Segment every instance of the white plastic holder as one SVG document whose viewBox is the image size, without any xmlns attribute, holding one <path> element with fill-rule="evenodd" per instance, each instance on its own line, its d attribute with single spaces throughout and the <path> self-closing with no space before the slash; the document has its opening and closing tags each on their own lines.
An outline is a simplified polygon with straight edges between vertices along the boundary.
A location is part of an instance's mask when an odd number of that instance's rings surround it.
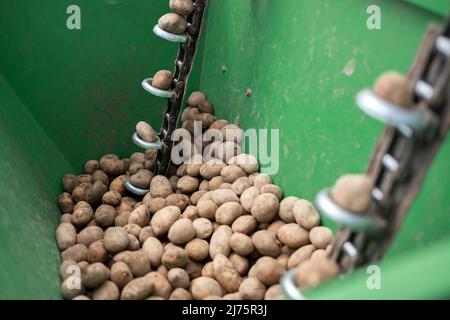
<svg viewBox="0 0 450 320">
<path fill-rule="evenodd" d="M 187 36 L 185 35 L 179 35 L 170 33 L 162 29 L 157 25 L 155 25 L 153 29 L 153 32 L 158 36 L 162 38 L 171 42 L 182 43 L 186 43 L 187 41 Z"/>
<path fill-rule="evenodd" d="M 365 216 L 345 210 L 334 202 L 330 195 L 330 189 L 326 188 L 319 192 L 316 197 L 315 202 L 319 210 L 322 214 L 336 223 L 341 226 L 343 226 L 353 231 L 364 232 L 368 231 L 372 231 L 383 227 L 383 221 L 379 219 L 373 217 Z"/>
</svg>

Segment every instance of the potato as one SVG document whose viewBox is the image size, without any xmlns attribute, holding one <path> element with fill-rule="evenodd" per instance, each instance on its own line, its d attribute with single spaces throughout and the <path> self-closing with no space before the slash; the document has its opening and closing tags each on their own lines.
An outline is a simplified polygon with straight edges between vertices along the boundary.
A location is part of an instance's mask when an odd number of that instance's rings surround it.
<svg viewBox="0 0 450 320">
<path fill-rule="evenodd" d="M 335 277 L 339 274 L 339 268 L 335 261 L 328 259 L 324 258 L 318 259 L 313 259 L 306 261 L 302 263 L 295 269 L 293 277 L 294 281 L 299 287 L 303 288 L 312 287 L 329 280 Z"/>
<path fill-rule="evenodd" d="M 238 291 L 240 285 L 242 281 L 241 277 L 227 257 L 219 253 L 214 257 L 212 266 L 214 275 L 215 278 L 226 292 L 230 293 Z"/>
<path fill-rule="evenodd" d="M 182 215 L 182 217 L 188 219 L 192 221 L 199 218 L 199 211 L 197 207 L 193 206 L 188 206 L 185 210 Z"/>
<path fill-rule="evenodd" d="M 292 209 L 295 221 L 302 227 L 308 230 L 310 230 L 315 227 L 319 225 L 320 221 L 320 216 L 312 203 L 306 200 L 300 199 L 295 202 Z"/>
<path fill-rule="evenodd" d="M 208 277 L 202 276 L 195 279 L 191 282 L 190 290 L 194 299 L 201 300 L 211 295 L 219 296 L 223 296 L 223 289 L 219 283 L 215 279 Z"/>
<path fill-rule="evenodd" d="M 230 262 L 231 262 L 238 273 L 242 276 L 246 276 L 249 270 L 249 260 L 245 257 L 242 256 L 235 253 L 231 253 L 229 257 Z"/>
<path fill-rule="evenodd" d="M 76 177 L 76 181 L 75 185 L 78 186 L 84 183 L 91 184 L 93 183 L 93 179 L 91 175 L 89 174 L 81 174 Z"/>
<path fill-rule="evenodd" d="M 129 217 L 128 223 L 131 224 L 135 224 L 141 227 L 143 227 L 148 226 L 150 219 L 150 214 L 146 205 L 139 205 L 132 211 Z"/>
<path fill-rule="evenodd" d="M 84 166 L 84 172 L 87 174 L 92 174 L 97 170 L 100 168 L 99 161 L 97 160 L 90 160 L 86 162 Z"/>
<path fill-rule="evenodd" d="M 175 244 L 179 244 L 180 245 L 185 244 L 191 240 L 195 237 L 195 230 L 194 228 L 191 220 L 184 218 L 177 220 L 170 228 L 168 233 L 168 237 L 171 242 Z"/>
<path fill-rule="evenodd" d="M 105 281 L 100 287 L 96 288 L 93 292 L 92 299 L 95 300 L 119 300 L 120 294 L 119 288 L 117 286 L 114 282 L 110 281 Z"/>
<path fill-rule="evenodd" d="M 104 234 L 104 246 L 107 251 L 112 254 L 125 250 L 128 247 L 129 239 L 127 231 L 121 227 L 109 227 Z"/>
<path fill-rule="evenodd" d="M 228 165 L 221 170 L 221 176 L 223 177 L 225 182 L 232 183 L 234 182 L 239 178 L 247 176 L 243 169 L 236 165 Z"/>
<path fill-rule="evenodd" d="M 261 187 L 261 193 L 270 193 L 274 194 L 280 201 L 282 198 L 282 190 L 277 185 L 273 184 L 266 184 Z"/>
<path fill-rule="evenodd" d="M 129 217 L 131 214 L 131 212 L 129 211 L 123 211 L 119 213 L 114 220 L 114 226 L 123 227 L 127 225 L 128 223 Z"/>
<path fill-rule="evenodd" d="M 75 297 L 71 300 L 91 300 L 90 298 L 85 295 L 79 295 Z"/>
<path fill-rule="evenodd" d="M 181 122 L 183 123 L 188 120 L 198 120 L 200 116 L 200 112 L 198 108 L 196 107 L 187 107 L 183 112 L 181 118 Z"/>
<path fill-rule="evenodd" d="M 240 146 L 240 145 L 235 142 L 230 141 L 226 141 L 217 145 L 216 157 L 222 160 L 226 163 L 233 157 L 240 154 L 242 152 Z"/>
<path fill-rule="evenodd" d="M 148 237 L 145 241 L 142 246 L 142 250 L 147 253 L 148 256 L 152 266 L 155 267 L 159 266 L 161 263 L 161 259 L 163 255 L 164 251 L 163 247 L 161 243 L 157 238 L 153 237 Z"/>
<path fill-rule="evenodd" d="M 245 173 L 249 175 L 254 173 L 258 171 L 259 167 L 259 166 L 258 162 L 254 156 L 247 154 L 239 154 L 229 159 L 228 163 L 226 164 L 233 165 L 237 165 L 242 169 L 243 169 Z"/>
<path fill-rule="evenodd" d="M 260 282 L 257 278 L 251 277 L 249 277 L 242 281 L 242 282 L 239 288 L 239 293 L 243 300 L 260 300 L 264 299 L 265 291 L 266 293 L 266 288 L 264 284 Z"/>
<path fill-rule="evenodd" d="M 144 162 L 146 157 L 145 153 L 141 152 L 135 152 L 131 154 L 130 159 L 131 162 L 138 162 L 142 163 Z"/>
<path fill-rule="evenodd" d="M 272 232 L 266 230 L 262 230 L 254 233 L 252 239 L 254 245 L 257 251 L 261 254 L 265 256 L 276 257 L 281 253 L 281 247 L 280 243 Z"/>
<path fill-rule="evenodd" d="M 290 196 L 285 198 L 280 202 L 279 215 L 282 220 L 288 223 L 294 222 L 295 220 L 293 212 L 293 207 L 297 200 L 299 200 L 298 198 L 293 196 Z"/>
<path fill-rule="evenodd" d="M 259 190 L 255 187 L 251 187 L 247 189 L 241 194 L 240 200 L 242 207 L 248 212 L 250 212 L 254 203 L 255 200 L 260 194 Z"/>
<path fill-rule="evenodd" d="M 125 258 L 132 253 L 132 251 L 126 250 L 121 252 L 120 252 L 114 255 L 113 258 L 113 262 L 119 262 L 119 261 L 123 262 L 127 259 Z"/>
<path fill-rule="evenodd" d="M 279 205 L 278 198 L 274 195 L 270 193 L 263 193 L 256 197 L 256 198 L 251 209 L 251 213 L 255 218 L 258 222 L 263 223 L 270 222 L 277 214 L 279 209 Z"/>
<path fill-rule="evenodd" d="M 201 113 L 199 116 L 198 121 L 201 121 L 202 123 L 202 128 L 204 129 L 208 129 L 212 123 L 216 120 L 216 117 L 210 113 Z"/>
<path fill-rule="evenodd" d="M 79 232 L 77 236 L 77 243 L 83 244 L 87 247 L 89 247 L 95 241 L 103 239 L 104 233 L 102 229 L 96 226 L 89 226 Z"/>
<path fill-rule="evenodd" d="M 180 15 L 176 13 L 170 13 L 163 15 L 158 21 L 158 26 L 165 31 L 175 34 L 182 34 L 186 31 L 187 27 L 187 23 L 185 19 Z"/>
<path fill-rule="evenodd" d="M 150 193 L 151 197 L 156 198 L 165 198 L 173 192 L 171 185 L 169 181 L 165 176 L 157 175 L 151 180 L 150 187 Z"/>
<path fill-rule="evenodd" d="M 395 105 L 402 107 L 408 108 L 413 105 L 412 96 L 412 87 L 407 78 L 401 74 L 397 72 L 393 71 L 389 71 L 382 74 L 376 81 L 374 88 L 374 93 L 383 99 Z"/>
<path fill-rule="evenodd" d="M 156 236 L 164 235 L 169 232 L 169 230 L 173 223 L 180 218 L 181 212 L 179 208 L 175 206 L 169 206 L 160 210 L 154 214 L 150 222 L 152 228 Z"/>
<path fill-rule="evenodd" d="M 136 125 L 136 131 L 139 137 L 146 142 L 150 143 L 155 142 L 157 138 L 156 134 L 151 125 L 144 121 L 139 121 Z M 155 74 L 152 82 L 152 86 L 157 87 L 155 84 L 169 88 L 171 81 L 171 72 L 162 70 Z"/>
<path fill-rule="evenodd" d="M 231 191 L 232 187 L 232 184 L 230 183 L 224 183 L 220 185 L 219 188 L 220 189 L 230 189 Z"/>
<path fill-rule="evenodd" d="M 327 250 L 323 249 L 318 249 L 314 251 L 311 256 L 311 259 L 316 259 L 329 258 L 329 254 L 328 254 Z"/>
<path fill-rule="evenodd" d="M 205 276 L 207 277 L 214 278 L 213 266 L 213 262 L 211 261 L 209 262 L 207 262 L 203 267 L 201 272 L 201 276 Z"/>
<path fill-rule="evenodd" d="M 80 270 L 82 275 L 84 273 L 89 265 L 90 264 L 86 261 L 79 261 L 77 264 L 77 265 Z"/>
<path fill-rule="evenodd" d="M 244 134 L 243 130 L 236 125 L 234 124 L 228 124 L 224 126 L 223 126 L 220 130 L 224 139 L 224 141 L 236 142 L 240 143 L 243 140 Z"/>
<path fill-rule="evenodd" d="M 284 221 L 280 220 L 276 220 L 271 223 L 271 224 L 267 226 L 267 231 L 273 232 L 273 233 L 277 234 L 278 230 L 283 226 L 287 224 Z"/>
<path fill-rule="evenodd" d="M 141 248 L 140 243 L 136 236 L 132 235 L 133 234 L 128 234 L 129 239 L 129 243 L 127 247 L 127 250 L 132 251 L 136 251 L 140 249 Z"/>
<path fill-rule="evenodd" d="M 92 178 L 94 183 L 98 181 L 102 182 L 103 184 L 107 186 L 110 184 L 108 175 L 103 171 L 101 170 L 97 170 L 92 174 Z"/>
<path fill-rule="evenodd" d="M 111 267 L 110 276 L 112 281 L 121 289 L 133 279 L 133 275 L 129 265 L 122 261 L 119 261 L 114 263 Z"/>
<path fill-rule="evenodd" d="M 68 248 L 61 253 L 61 258 L 63 261 L 66 260 L 72 260 L 76 262 L 85 261 L 87 260 L 88 254 L 88 250 L 86 246 L 82 244 L 76 244 Z"/>
<path fill-rule="evenodd" d="M 170 206 L 173 205 L 179 207 L 180 211 L 184 211 L 186 208 L 190 203 L 189 197 L 187 195 L 183 194 L 179 193 L 181 194 L 176 193 L 178 194 L 171 194 L 165 199 L 166 201 L 166 206 Z"/>
<path fill-rule="evenodd" d="M 166 204 L 166 200 L 163 198 L 157 197 L 157 198 L 144 198 L 144 204 L 146 204 L 148 206 L 150 215 L 151 214 L 153 214 L 167 206 Z M 146 196 L 147 197 L 147 195 L 151 195 L 148 192 Z"/>
<path fill-rule="evenodd" d="M 185 270 L 188 274 L 191 279 L 194 279 L 201 276 L 202 266 L 203 266 L 201 263 L 188 259 L 188 261 L 185 267 L 184 268 Z"/>
<path fill-rule="evenodd" d="M 348 174 L 341 177 L 337 180 L 331 191 L 331 197 L 339 206 L 346 210 L 357 213 L 363 213 L 369 208 L 372 197 L 371 190 L 372 192 L 373 185 L 370 177 L 366 175 L 352 175 Z"/>
<path fill-rule="evenodd" d="M 276 259 L 278 262 L 282 264 L 285 269 L 287 269 L 289 258 L 290 258 L 288 254 L 283 253 L 279 255 Z"/>
<path fill-rule="evenodd" d="M 190 203 L 195 206 L 200 198 L 208 191 L 204 190 L 200 190 L 193 193 L 190 198 Z"/>
<path fill-rule="evenodd" d="M 147 252 L 143 251 L 137 251 L 131 253 L 124 258 L 124 262 L 129 266 L 133 276 L 137 278 L 145 275 L 149 272 L 151 271 L 151 264 Z"/>
<path fill-rule="evenodd" d="M 108 175 L 113 176 L 118 176 L 124 173 L 124 166 L 122 161 L 116 155 L 108 154 L 102 157 L 99 162 L 100 164 L 100 169 L 105 173 Z"/>
<path fill-rule="evenodd" d="M 232 224 L 232 228 L 231 226 L 233 232 L 242 233 L 248 235 L 253 234 L 257 227 L 257 222 L 255 218 L 253 216 L 249 215 L 239 216 Z"/>
<path fill-rule="evenodd" d="M 217 206 L 220 206 L 226 202 L 234 202 L 239 203 L 239 199 L 236 194 L 232 190 L 228 189 L 219 189 L 211 192 L 211 196 L 213 201 L 215 202 Z"/>
<path fill-rule="evenodd" d="M 199 200 L 198 204 L 197 202 L 197 206 L 198 212 L 200 217 L 205 218 L 211 220 L 215 219 L 215 215 L 217 210 L 217 206 L 215 202 L 211 200 Z"/>
<path fill-rule="evenodd" d="M 189 258 L 195 261 L 201 261 L 205 259 L 209 256 L 209 244 L 207 241 L 200 239 L 193 239 L 186 244 L 185 249 L 187 253 L 189 256 Z"/>
<path fill-rule="evenodd" d="M 208 191 L 209 189 L 209 180 L 204 180 L 200 183 L 199 187 L 199 191 Z"/>
<path fill-rule="evenodd" d="M 285 271 L 284 267 L 275 259 L 271 257 L 264 256 L 258 259 L 255 264 L 252 268 L 249 273 L 249 277 L 255 277 L 262 283 L 267 286 L 272 286 L 270 285 L 278 284 Z"/>
<path fill-rule="evenodd" d="M 333 240 L 333 235 L 332 231 L 328 228 L 323 226 L 318 226 L 313 228 L 312 228 L 309 234 L 309 237 L 311 242 L 316 248 L 321 249 L 325 249 Z"/>
<path fill-rule="evenodd" d="M 240 296 L 239 292 L 234 292 L 236 293 L 231 293 L 227 294 L 222 297 L 222 300 L 242 300 L 241 296 Z"/>
<path fill-rule="evenodd" d="M 68 213 L 64 213 L 66 214 L 61 215 L 60 220 L 60 224 L 64 223 L 68 223 L 71 224 L 72 222 L 72 214 Z"/>
<path fill-rule="evenodd" d="M 190 280 L 189 276 L 186 271 L 180 268 L 174 268 L 170 270 L 169 270 L 167 274 L 167 278 L 173 288 L 181 288 L 188 289 L 190 284 Z"/>
<path fill-rule="evenodd" d="M 109 188 L 110 191 L 115 191 L 121 194 L 122 196 L 126 194 L 126 189 L 124 185 L 128 178 L 126 175 L 120 175 L 113 180 L 110 185 Z"/>
<path fill-rule="evenodd" d="M 233 202 L 227 202 L 223 204 L 216 210 L 215 216 L 215 220 L 219 223 L 222 224 L 231 225 L 235 219 L 239 217 L 244 213 L 243 209 L 239 203 Z"/>
<path fill-rule="evenodd" d="M 169 299 L 170 294 L 172 291 L 172 287 L 170 283 L 165 276 L 164 276 L 157 272 L 149 272 L 145 277 L 151 280 L 154 284 L 154 290 L 153 295 L 158 296 L 159 296 L 165 299 Z"/>
<path fill-rule="evenodd" d="M 290 257 L 288 261 L 288 268 L 290 269 L 296 267 L 303 262 L 309 260 L 312 254 L 316 249 L 313 244 L 309 244 L 301 247 L 294 252 Z"/>
<path fill-rule="evenodd" d="M 204 93 L 197 91 L 193 92 L 192 92 L 187 101 L 189 106 L 196 107 L 206 100 Z"/>
<path fill-rule="evenodd" d="M 69 277 L 63 281 L 61 287 L 61 291 L 63 298 L 69 300 L 74 298 L 75 297 L 84 293 L 85 289 L 82 285 L 82 284 L 77 281 L 78 280 L 73 277 Z"/>
<path fill-rule="evenodd" d="M 208 190 L 212 191 L 213 190 L 219 189 L 220 185 L 221 185 L 225 182 L 223 177 L 221 176 L 216 176 L 209 181 L 208 186 Z"/>
<path fill-rule="evenodd" d="M 64 260 L 60 266 L 59 271 L 60 276 L 62 280 L 64 280 L 75 273 L 79 268 L 76 261 L 72 260 Z"/>
<path fill-rule="evenodd" d="M 251 238 L 248 236 L 242 233 L 233 233 L 229 240 L 229 243 L 232 250 L 238 254 L 242 256 L 244 256 L 248 255 L 254 251 L 254 246 Z"/>
<path fill-rule="evenodd" d="M 172 247 L 174 248 L 170 248 L 165 251 L 162 257 L 162 262 L 165 267 L 170 270 L 172 268 L 178 267 L 182 268 L 187 265 L 188 260 L 188 256 L 187 252 L 183 249 L 179 247 Z"/>
<path fill-rule="evenodd" d="M 197 178 L 186 175 L 180 178 L 177 183 L 177 187 L 181 192 L 186 193 L 192 193 L 198 190 L 199 185 L 199 181 Z"/>
<path fill-rule="evenodd" d="M 103 283 L 109 279 L 110 275 L 110 270 L 102 263 L 93 263 L 87 267 L 85 271 L 82 275 L 82 282 L 85 287 L 91 289 L 96 288 L 103 284 Z"/>
<path fill-rule="evenodd" d="M 58 200 L 58 204 L 62 213 L 72 213 L 74 209 L 74 200 L 72 199 L 72 195 L 66 192 L 65 192 L 60 195 Z"/>
<path fill-rule="evenodd" d="M 200 174 L 203 178 L 207 179 L 211 179 L 214 177 L 219 176 L 221 171 L 226 165 L 222 160 L 216 159 L 212 159 L 208 161 L 201 165 L 200 170 Z"/>
<path fill-rule="evenodd" d="M 171 294 L 169 297 L 169 300 L 192 300 L 192 296 L 189 291 L 183 288 L 176 288 Z"/>
<path fill-rule="evenodd" d="M 74 245 L 77 243 L 77 236 L 75 227 L 70 223 L 63 223 L 58 226 L 58 227 L 56 231 L 56 238 L 58 246 L 60 250 L 65 250 Z"/>
<path fill-rule="evenodd" d="M 133 174 L 130 178 L 130 183 L 134 186 L 138 188 L 144 189 L 148 189 L 150 185 L 151 180 L 153 176 L 153 173 L 146 169 L 140 169 L 137 173 Z"/>
<path fill-rule="evenodd" d="M 168 272 L 167 268 L 163 265 L 161 265 L 155 270 L 159 273 L 166 277 L 167 277 Z"/>
<path fill-rule="evenodd" d="M 72 174 L 67 174 L 63 176 L 62 181 L 62 186 L 64 191 L 70 194 L 71 194 L 76 186 L 76 176 Z"/>
<path fill-rule="evenodd" d="M 210 101 L 206 100 L 205 100 L 201 102 L 197 107 L 202 113 L 209 114 L 214 114 L 214 110 L 213 106 Z M 213 123 L 216 121 L 215 117 Z M 212 123 L 208 126 L 209 127 L 210 127 Z"/>
<path fill-rule="evenodd" d="M 133 175 L 137 173 L 139 171 L 145 168 L 144 163 L 138 162 L 132 162 L 130 165 L 128 170 L 131 175 Z M 148 189 L 148 186 L 147 187 Z"/>
<path fill-rule="evenodd" d="M 308 231 L 301 227 L 297 224 L 293 223 L 283 225 L 278 231 L 277 234 L 278 239 L 284 244 L 291 248 L 296 249 L 300 247 L 309 243 L 309 236 Z"/>
<path fill-rule="evenodd" d="M 153 237 L 155 236 L 153 230 L 151 226 L 146 226 L 142 228 L 139 234 L 139 238 L 138 239 L 141 244 L 143 244 L 149 237 Z"/>
<path fill-rule="evenodd" d="M 227 257 L 228 257 L 231 251 L 231 248 L 229 244 L 229 240 L 232 234 L 231 228 L 226 225 L 220 225 L 211 237 L 210 244 L 210 256 L 213 260 L 217 254 L 222 254 Z"/>
<path fill-rule="evenodd" d="M 200 239 L 205 239 L 212 235 L 213 229 L 213 227 L 211 221 L 205 218 L 198 218 L 193 221 L 193 225 L 195 232 L 195 236 Z"/>
<path fill-rule="evenodd" d="M 104 241 L 102 240 L 97 240 L 89 245 L 88 250 L 88 262 L 91 263 L 101 262 L 102 263 L 106 263 L 108 259 L 109 255 L 104 246 Z"/>
<path fill-rule="evenodd" d="M 273 183 L 272 182 L 271 177 L 266 174 L 258 174 L 254 179 L 254 186 L 259 190 L 261 190 L 262 186 L 269 184 Z"/>
<path fill-rule="evenodd" d="M 88 206 L 83 205 L 75 209 L 73 214 L 72 217 L 72 223 L 76 226 L 83 226 L 87 224 L 91 221 L 94 216 L 94 213 L 90 205 L 86 205 Z"/>
<path fill-rule="evenodd" d="M 251 183 L 249 178 L 247 177 L 240 177 L 232 183 L 232 185 L 231 190 L 232 190 L 239 196 L 241 196 L 244 191 L 251 187 L 252 187 L 252 183 Z"/>
<path fill-rule="evenodd" d="M 177 189 L 177 185 L 179 178 L 178 176 L 174 175 L 172 176 L 170 176 L 168 180 L 169 180 L 170 184 L 172 189 L 175 190 Z"/>
<path fill-rule="evenodd" d="M 141 277 L 132 280 L 126 284 L 121 293 L 121 300 L 140 300 L 144 299 L 152 294 L 154 289 L 154 284 L 152 280 L 146 277 Z"/>
<path fill-rule="evenodd" d="M 132 235 L 136 237 L 136 239 L 139 235 L 142 229 L 139 225 L 131 223 L 129 223 L 123 227 L 127 232 L 127 233 Z"/>
<path fill-rule="evenodd" d="M 121 198 L 121 194 L 115 191 L 107 191 L 102 197 L 102 202 L 105 204 L 113 206 L 118 206 L 120 203 Z"/>
<path fill-rule="evenodd" d="M 220 120 L 216 120 L 210 127 L 210 129 L 220 130 L 222 128 L 228 124 L 230 123 L 228 121 L 223 119 L 218 119 Z"/>
<path fill-rule="evenodd" d="M 95 212 L 95 220 L 99 225 L 103 227 L 107 227 L 112 225 L 114 224 L 114 220 L 117 215 L 115 208 L 109 205 L 104 204 L 100 206 L 99 206 Z"/>
<path fill-rule="evenodd" d="M 266 291 L 264 298 L 264 300 L 281 300 L 283 296 L 284 293 L 282 288 L 281 285 L 277 284 L 270 286 Z"/>
</svg>

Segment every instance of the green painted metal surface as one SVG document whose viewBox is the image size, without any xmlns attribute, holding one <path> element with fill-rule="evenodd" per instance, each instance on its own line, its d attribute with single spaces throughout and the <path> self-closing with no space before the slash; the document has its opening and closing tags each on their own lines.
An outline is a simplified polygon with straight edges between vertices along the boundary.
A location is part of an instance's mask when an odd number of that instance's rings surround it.
<svg viewBox="0 0 450 320">
<path fill-rule="evenodd" d="M 0 172 L 0 280 L 0 298 L 59 298 L 58 254 L 53 236 L 60 215 L 54 201 L 60 191 L 59 180 L 66 171 L 80 172 L 85 161 L 108 152 L 126 155 L 136 150 L 130 139 L 135 123 L 144 118 L 159 128 L 165 102 L 146 93 L 139 85 L 142 80 L 162 68 L 171 69 L 178 46 L 155 37 L 151 31 L 159 16 L 169 11 L 166 1 L 110 0 L 78 0 L 82 13 L 81 30 L 66 29 L 66 7 L 74 2 L 63 0 L 0 0 Z M 280 170 L 273 178 L 287 194 L 312 200 L 319 189 L 331 185 L 342 173 L 363 171 L 383 126 L 360 112 L 353 100 L 359 90 L 372 84 L 379 74 L 390 69 L 407 72 L 428 23 L 443 23 L 442 6 L 428 10 L 401 0 L 280 0 L 211 0 L 200 50 L 189 85 L 189 91 L 198 88 L 206 92 L 220 117 L 235 121 L 244 128 L 280 128 Z M 450 173 L 448 166 L 450 143 L 447 139 L 431 168 L 424 185 L 384 263 L 395 265 L 400 259 L 398 254 L 410 254 L 408 261 L 420 261 L 424 256 L 414 256 L 416 249 L 425 252 L 433 243 L 449 238 L 450 210 Z M 366 26 L 368 4 L 378 4 L 382 11 L 382 30 L 368 30 Z M 446 294 L 438 288 L 422 292 L 425 298 Z M 380 292 L 381 297 L 394 297 L 395 294 Z M 396 285 L 396 277 L 388 278 L 392 286 Z M 245 95 L 245 89 L 253 90 L 250 98 Z M 349 288 L 347 298 L 357 293 Z M 422 274 L 419 267 L 413 276 Z M 331 286 L 326 296 L 335 290 Z"/>
</svg>

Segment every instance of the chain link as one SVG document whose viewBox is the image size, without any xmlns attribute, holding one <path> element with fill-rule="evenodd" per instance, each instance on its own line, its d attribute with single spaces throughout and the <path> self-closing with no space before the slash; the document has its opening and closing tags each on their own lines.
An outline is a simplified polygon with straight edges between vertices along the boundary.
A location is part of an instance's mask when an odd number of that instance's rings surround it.
<svg viewBox="0 0 450 320">
<path fill-rule="evenodd" d="M 371 178 L 374 186 L 372 194 L 374 201 L 367 215 L 376 216 L 386 221 L 386 227 L 374 232 L 358 232 L 345 228 L 341 228 L 336 237 L 330 257 L 337 261 L 343 272 L 350 272 L 357 266 L 380 260 L 395 236 L 423 181 L 426 171 L 449 129 L 450 123 L 450 109 L 449 88 L 450 66 L 449 52 L 450 44 L 450 19 L 440 33 L 437 28 L 430 28 L 425 38 L 408 75 L 414 94 L 414 102 L 418 110 L 426 114 L 428 123 L 426 127 L 412 132 L 412 135 L 405 135 L 405 131 L 388 125 L 384 130 L 378 142 L 366 172 Z"/>
<path fill-rule="evenodd" d="M 172 144 L 171 137 L 176 128 L 185 93 L 186 86 L 195 56 L 203 18 L 205 9 L 207 4 L 207 0 L 195 0 L 194 12 L 187 17 L 188 29 L 186 34 L 187 38 L 186 42 L 181 44 L 175 63 L 175 70 L 173 74 L 173 81 L 172 86 L 173 94 L 168 100 L 168 104 L 164 113 L 162 126 L 158 135 L 162 143 L 162 148 L 158 151 L 156 163 L 156 174 L 163 175 L 167 175 L 171 162 L 171 156 Z"/>
</svg>

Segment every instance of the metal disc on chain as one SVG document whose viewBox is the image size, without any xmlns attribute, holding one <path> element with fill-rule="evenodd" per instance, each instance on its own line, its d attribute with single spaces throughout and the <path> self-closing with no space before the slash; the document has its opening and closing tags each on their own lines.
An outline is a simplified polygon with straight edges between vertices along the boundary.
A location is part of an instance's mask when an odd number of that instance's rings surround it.
<svg viewBox="0 0 450 320">
<path fill-rule="evenodd" d="M 150 149 L 161 149 L 162 145 L 160 138 L 158 136 L 156 142 L 147 142 L 141 139 L 137 133 L 138 132 L 135 132 L 132 137 L 132 141 L 138 146 L 142 148 L 147 150 Z"/>
<path fill-rule="evenodd" d="M 125 183 L 124 182 L 124 187 L 129 191 L 134 194 L 141 196 L 146 194 L 151 190 L 147 189 L 143 189 L 135 187 L 130 181 L 130 179 L 127 179 Z"/>
<path fill-rule="evenodd" d="M 173 95 L 173 91 L 167 90 L 163 90 L 156 88 L 151 85 L 152 81 L 153 78 L 147 78 L 142 81 L 142 86 L 145 90 L 153 95 L 164 98 L 169 98 Z"/>
<path fill-rule="evenodd" d="M 170 33 L 162 29 L 157 25 L 155 25 L 153 29 L 153 32 L 158 36 L 166 40 L 173 42 L 181 43 L 185 43 L 187 40 L 187 36 L 185 35 L 178 35 Z"/>
</svg>

